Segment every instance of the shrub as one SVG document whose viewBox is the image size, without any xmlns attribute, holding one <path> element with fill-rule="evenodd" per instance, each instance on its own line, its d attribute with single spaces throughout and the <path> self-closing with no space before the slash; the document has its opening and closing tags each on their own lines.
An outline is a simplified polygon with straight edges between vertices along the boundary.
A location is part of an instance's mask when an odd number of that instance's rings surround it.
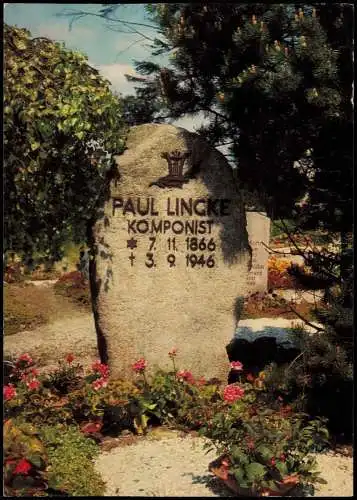
<svg viewBox="0 0 357 500">
<path fill-rule="evenodd" d="M 206 447 L 216 449 L 219 455 L 223 455 L 227 468 L 226 472 L 234 476 L 239 486 L 251 490 L 253 494 L 262 495 L 266 489 L 276 490 L 276 482 L 281 483 L 294 478 L 295 484 L 302 486 L 310 486 L 319 480 L 318 475 L 314 470 L 316 466 L 316 462 L 314 458 L 307 456 L 312 449 L 317 436 L 320 441 L 327 446 L 328 440 L 328 434 L 322 423 L 307 422 L 304 415 L 286 409 L 282 402 L 276 401 L 269 405 L 264 400 L 264 383 L 257 385 L 254 380 L 250 383 L 231 384 L 224 389 L 223 397 L 226 402 L 226 406 L 207 421 L 200 431 L 200 434 L 210 439 L 211 443 L 207 443 Z"/>
<path fill-rule="evenodd" d="M 61 276 L 55 284 L 54 287 L 55 292 L 70 299 L 75 303 L 82 306 L 89 308 L 91 305 L 91 300 L 88 280 L 85 277 L 82 272 L 78 271 L 72 271 Z"/>
<path fill-rule="evenodd" d="M 325 331 L 316 333 L 312 335 L 300 330 L 297 338 L 301 355 L 288 365 L 278 368 L 274 367 L 268 380 L 268 384 L 275 387 L 279 386 L 289 396 L 291 400 L 295 399 L 302 410 L 313 416 L 325 417 L 331 433 L 336 435 L 340 434 L 345 439 L 349 440 L 352 435 L 353 409 L 352 399 L 353 389 L 353 366 L 346 353 L 342 347 L 333 343 Z"/>
<path fill-rule="evenodd" d="M 4 411 L 6 418 L 11 418 L 19 416 L 37 425 L 48 423 L 69 422 L 73 419 L 71 413 L 64 403 L 65 403 L 56 392 L 51 391 L 51 386 L 46 387 L 47 380 L 46 376 L 40 376 L 30 356 L 27 353 L 20 356 L 14 363 L 15 368 L 11 372 L 8 377 L 8 383 L 4 388 L 4 394 L 5 404 Z"/>
</svg>

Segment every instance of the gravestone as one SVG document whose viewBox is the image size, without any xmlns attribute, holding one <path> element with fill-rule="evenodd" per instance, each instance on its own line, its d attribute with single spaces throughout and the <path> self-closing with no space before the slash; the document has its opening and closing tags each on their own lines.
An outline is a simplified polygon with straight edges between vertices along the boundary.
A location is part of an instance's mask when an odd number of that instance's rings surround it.
<svg viewBox="0 0 357 500">
<path fill-rule="evenodd" d="M 269 253 L 267 249 L 270 241 L 270 219 L 264 212 L 247 211 L 247 227 L 249 243 L 252 250 L 252 265 L 247 277 L 247 293 L 266 292 L 268 283 L 268 263 Z"/>
<path fill-rule="evenodd" d="M 197 135 L 170 125 L 149 124 L 130 128 L 125 153 L 117 158 L 119 178 L 111 182 L 109 196 L 103 207 L 103 216 L 93 227 L 96 256 L 91 267 L 91 282 L 96 326 L 102 360 L 108 361 L 113 377 L 133 377 L 131 366 L 138 358 L 144 357 L 148 363 L 148 369 L 172 367 L 168 352 L 174 347 L 178 348 L 177 368 L 190 370 L 198 376 L 227 378 L 230 363 L 225 349 L 234 333 L 238 319 L 237 315 L 245 290 L 250 259 L 245 213 L 237 183 L 233 178 L 232 171 L 224 156 Z"/>
</svg>

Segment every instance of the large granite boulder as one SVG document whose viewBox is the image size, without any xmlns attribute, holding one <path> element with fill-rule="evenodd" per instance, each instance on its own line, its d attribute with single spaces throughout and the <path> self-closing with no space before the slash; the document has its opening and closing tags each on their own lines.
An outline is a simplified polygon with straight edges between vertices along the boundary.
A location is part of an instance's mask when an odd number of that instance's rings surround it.
<svg viewBox="0 0 357 500">
<path fill-rule="evenodd" d="M 198 135 L 170 125 L 149 124 L 135 127 L 130 130 L 125 153 L 117 158 L 120 179 L 112 180 L 108 197 L 103 207 L 103 217 L 93 226 L 93 242 L 96 248 L 96 256 L 90 271 L 97 332 L 102 360 L 108 362 L 113 375 L 129 377 L 132 373 L 131 364 L 143 356 L 148 362 L 148 367 L 170 367 L 169 351 L 174 347 L 178 348 L 177 368 L 192 370 L 194 374 L 209 377 L 227 377 L 229 368 L 226 346 L 233 336 L 237 322 L 236 305 L 245 293 L 251 257 L 246 226 L 246 217 L 237 182 L 226 159 Z"/>
</svg>

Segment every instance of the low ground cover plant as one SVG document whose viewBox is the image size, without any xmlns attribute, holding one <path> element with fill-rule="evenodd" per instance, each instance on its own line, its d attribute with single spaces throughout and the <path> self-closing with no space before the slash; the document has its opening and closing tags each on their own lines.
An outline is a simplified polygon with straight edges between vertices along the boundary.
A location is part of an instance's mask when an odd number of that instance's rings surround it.
<svg viewBox="0 0 357 500">
<path fill-rule="evenodd" d="M 280 392 L 267 387 L 265 372 L 254 375 L 246 372 L 239 361 L 232 362 L 230 367 L 240 375 L 237 383 L 227 385 L 216 379 L 197 378 L 189 371 L 178 366 L 176 348 L 168 353 L 172 361 L 172 370 L 166 371 L 158 369 L 151 376 L 147 375 L 147 361 L 141 358 L 131 366 L 136 376 L 134 382 L 110 379 L 108 366 L 97 361 L 89 368 L 84 368 L 70 353 L 52 373 L 39 374 L 31 357 L 27 353 L 18 358 L 3 390 L 5 405 L 5 482 L 8 494 L 46 496 L 53 493 L 70 496 L 83 496 L 103 495 L 104 485 L 94 469 L 93 461 L 105 436 L 117 436 L 127 428 L 137 435 L 146 433 L 151 426 L 164 425 L 197 432 L 208 438 L 219 454 L 223 453 L 229 465 L 228 470 L 239 482 L 260 494 L 275 482 L 294 477 L 295 483 L 311 485 L 318 479 L 313 470 L 315 462 L 307 456 L 317 441 L 326 447 L 328 439 L 324 425 L 311 420 L 308 416 L 287 405 Z"/>
</svg>

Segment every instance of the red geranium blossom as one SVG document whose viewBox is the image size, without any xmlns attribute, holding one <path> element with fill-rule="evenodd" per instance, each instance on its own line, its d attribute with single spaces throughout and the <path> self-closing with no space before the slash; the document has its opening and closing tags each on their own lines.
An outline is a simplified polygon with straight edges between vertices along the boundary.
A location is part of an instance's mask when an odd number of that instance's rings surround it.
<svg viewBox="0 0 357 500">
<path fill-rule="evenodd" d="M 4 386 L 3 387 L 3 396 L 5 400 L 6 401 L 10 400 L 16 396 L 17 395 L 15 387 L 14 388 L 13 384 L 9 384 Z"/>
<path fill-rule="evenodd" d="M 31 381 L 26 382 L 27 387 L 31 390 L 35 390 L 39 388 L 40 384 L 40 381 L 36 379 L 29 380 Z"/>
<path fill-rule="evenodd" d="M 274 465 L 275 467 L 276 463 L 275 457 L 272 457 L 270 461 L 270 463 L 273 467 Z"/>
<path fill-rule="evenodd" d="M 70 353 L 66 356 L 66 360 L 68 364 L 71 364 L 75 358 L 75 356 L 71 353 Z"/>
<path fill-rule="evenodd" d="M 236 371 L 242 371 L 243 369 L 243 364 L 241 362 L 237 361 L 234 361 L 230 363 L 231 369 L 235 370 Z"/>
<path fill-rule="evenodd" d="M 109 369 L 108 365 L 100 363 L 101 362 L 97 361 L 96 362 L 92 364 L 92 370 L 96 373 L 100 374 L 102 376 L 100 377 L 108 378 L 109 374 Z"/>
<path fill-rule="evenodd" d="M 247 373 L 247 381 L 252 382 L 254 382 L 255 378 L 250 372 L 248 375 Z"/>
<path fill-rule="evenodd" d="M 176 376 L 179 380 L 188 382 L 189 383 L 194 383 L 194 378 L 191 372 L 187 370 L 181 370 L 176 373 Z"/>
<path fill-rule="evenodd" d="M 132 369 L 136 372 L 143 372 L 147 366 L 147 361 L 143 358 L 141 358 L 135 362 L 132 366 Z"/>
<path fill-rule="evenodd" d="M 28 353 L 25 353 L 21 355 L 17 358 L 16 365 L 20 364 L 21 362 L 25 363 L 29 365 L 33 364 L 33 361 L 31 357 Z"/>
<path fill-rule="evenodd" d="M 170 358 L 176 357 L 177 355 L 177 349 L 175 346 L 174 348 L 170 350 L 168 354 Z"/>
<path fill-rule="evenodd" d="M 21 459 L 18 463 L 16 467 L 13 472 L 15 474 L 20 474 L 27 475 L 32 466 L 26 459 Z"/>
<path fill-rule="evenodd" d="M 224 400 L 228 402 L 232 402 L 232 403 L 240 399 L 244 396 L 244 389 L 238 386 L 231 384 L 225 387 L 223 394 Z"/>
<path fill-rule="evenodd" d="M 94 390 L 99 390 L 102 388 L 106 387 L 108 383 L 107 379 L 103 377 L 100 378 L 92 382 L 92 386 Z"/>
</svg>

